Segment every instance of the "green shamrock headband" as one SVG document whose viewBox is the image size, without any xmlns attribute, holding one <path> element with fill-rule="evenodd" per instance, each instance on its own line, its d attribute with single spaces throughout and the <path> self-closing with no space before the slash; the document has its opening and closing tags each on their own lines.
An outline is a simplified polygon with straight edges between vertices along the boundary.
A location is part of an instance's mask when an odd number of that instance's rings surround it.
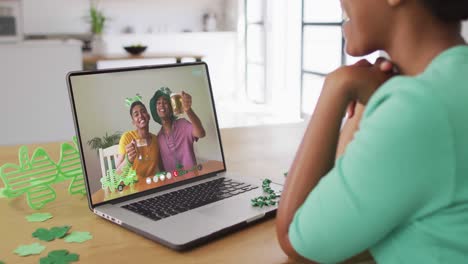
<svg viewBox="0 0 468 264">
<path fill-rule="evenodd" d="M 131 107 L 132 104 L 137 101 L 142 101 L 142 97 L 138 94 L 136 94 L 136 96 L 132 98 L 127 98 L 125 99 L 125 103 L 127 107 Z"/>
</svg>

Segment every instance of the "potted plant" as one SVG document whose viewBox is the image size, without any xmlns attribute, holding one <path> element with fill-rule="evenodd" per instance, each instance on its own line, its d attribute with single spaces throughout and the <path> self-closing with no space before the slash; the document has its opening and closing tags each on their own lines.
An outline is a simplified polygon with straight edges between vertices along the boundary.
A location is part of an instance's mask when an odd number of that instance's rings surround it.
<svg viewBox="0 0 468 264">
<path fill-rule="evenodd" d="M 89 12 L 90 19 L 91 31 L 93 35 L 101 35 L 103 32 L 104 27 L 106 20 L 106 18 L 102 12 L 103 11 L 98 10 L 97 6 L 96 5 L 92 3 Z"/>
<path fill-rule="evenodd" d="M 104 149 L 105 148 L 118 144 L 120 140 L 122 133 L 118 131 L 114 133 L 110 135 L 108 135 L 107 131 L 106 133 L 102 138 L 100 137 L 95 137 L 88 141 L 87 144 L 94 150 L 100 151 L 99 150 L 100 148 Z"/>
<path fill-rule="evenodd" d="M 103 53 L 105 50 L 105 46 L 103 41 L 102 36 L 106 22 L 108 19 L 98 7 L 98 1 L 91 0 L 89 12 L 88 16 L 88 20 L 90 24 L 90 30 L 92 34 L 91 47 L 93 52 L 99 54 Z"/>
</svg>

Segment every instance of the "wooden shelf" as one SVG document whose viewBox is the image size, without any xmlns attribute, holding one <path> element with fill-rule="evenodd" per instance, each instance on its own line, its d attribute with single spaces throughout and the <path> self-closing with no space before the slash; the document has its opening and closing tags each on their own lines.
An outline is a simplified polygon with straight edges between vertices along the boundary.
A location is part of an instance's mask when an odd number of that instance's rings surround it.
<svg viewBox="0 0 468 264">
<path fill-rule="evenodd" d="M 178 64 L 182 62 L 182 58 L 194 58 L 197 62 L 201 61 L 204 56 L 200 54 L 186 53 L 144 53 L 140 55 L 133 55 L 125 53 L 121 54 L 101 54 L 83 53 L 83 68 L 86 70 L 96 70 L 96 65 L 98 61 L 111 60 L 121 60 L 144 59 L 161 59 L 174 58 Z"/>
</svg>

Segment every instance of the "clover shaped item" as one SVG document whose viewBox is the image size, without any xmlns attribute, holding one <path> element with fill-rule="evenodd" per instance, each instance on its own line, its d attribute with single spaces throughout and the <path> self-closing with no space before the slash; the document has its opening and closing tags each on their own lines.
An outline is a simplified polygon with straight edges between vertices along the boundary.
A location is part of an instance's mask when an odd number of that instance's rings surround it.
<svg viewBox="0 0 468 264">
<path fill-rule="evenodd" d="M 50 252 L 49 252 L 48 256 L 40 259 L 40 264 L 67 264 L 71 262 L 74 262 L 79 260 L 79 256 L 78 254 L 70 253 L 66 250 L 55 250 Z"/>
<path fill-rule="evenodd" d="M 52 241 L 56 238 L 63 238 L 67 233 L 70 228 L 70 226 L 63 226 L 61 227 L 54 227 L 49 230 L 44 228 L 38 228 L 34 233 L 33 231 L 32 236 L 44 241 Z"/>
</svg>

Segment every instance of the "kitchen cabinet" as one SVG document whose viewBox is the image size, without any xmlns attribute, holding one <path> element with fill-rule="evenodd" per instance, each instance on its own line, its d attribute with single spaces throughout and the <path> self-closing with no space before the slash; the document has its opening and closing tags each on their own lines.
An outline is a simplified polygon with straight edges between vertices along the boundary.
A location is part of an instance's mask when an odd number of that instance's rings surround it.
<svg viewBox="0 0 468 264">
<path fill-rule="evenodd" d="M 29 41 L 7 44 L 0 44 L 0 86 L 2 91 L 0 109 L 1 116 L 0 145 L 36 143 L 58 141 L 70 141 L 75 134 L 66 81 L 66 74 L 70 71 L 82 69 L 81 43 L 77 41 L 52 41 Z"/>
</svg>

